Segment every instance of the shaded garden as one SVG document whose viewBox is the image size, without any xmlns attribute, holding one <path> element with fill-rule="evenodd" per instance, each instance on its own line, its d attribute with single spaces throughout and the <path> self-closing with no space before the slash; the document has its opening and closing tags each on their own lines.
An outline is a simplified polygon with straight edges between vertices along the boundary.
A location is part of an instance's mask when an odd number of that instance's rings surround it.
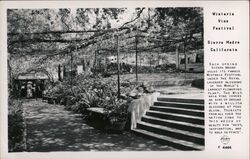
<svg viewBox="0 0 250 159">
<path fill-rule="evenodd" d="M 40 100 L 25 100 L 24 103 L 24 108 L 27 113 L 26 116 L 28 130 L 27 135 L 27 151 L 33 152 L 64 151 L 128 151 L 161 150 L 169 150 L 168 146 L 161 145 L 153 141 L 149 140 L 136 136 L 130 132 L 116 133 L 106 133 L 90 126 L 86 122 L 82 117 L 82 115 L 77 113 L 73 113 L 64 109 L 64 106 L 56 104 L 50 104 L 43 102 Z"/>
<path fill-rule="evenodd" d="M 130 113 L 128 109 L 130 102 L 144 95 L 155 91 L 154 86 L 146 82 L 153 81 L 189 80 L 200 79 L 193 85 L 201 87 L 203 75 L 203 61 L 203 21 L 201 8 L 80 8 L 76 9 L 63 8 L 59 9 L 8 9 L 8 58 L 9 114 L 9 151 L 46 151 L 85 150 L 135 150 L 134 146 L 141 150 L 147 150 L 147 145 L 151 144 L 150 150 L 161 150 L 158 145 L 150 141 L 143 143 L 127 131 L 122 139 L 120 142 L 119 133 L 130 130 Z M 82 126 L 87 123 L 100 130 L 94 129 L 86 125 Z M 31 137 L 26 146 L 26 136 Z M 46 77 L 35 75 L 42 72 Z M 84 127 L 88 128 L 86 133 L 79 131 L 85 131 Z M 37 145 L 41 145 L 45 149 L 40 149 Z M 58 141 L 54 135 L 59 135 Z M 126 137 L 132 140 L 126 142 Z M 111 132 L 118 133 L 107 135 Z M 24 96 L 21 90 L 25 90 Z M 105 133 L 105 138 L 101 137 Z"/>
</svg>

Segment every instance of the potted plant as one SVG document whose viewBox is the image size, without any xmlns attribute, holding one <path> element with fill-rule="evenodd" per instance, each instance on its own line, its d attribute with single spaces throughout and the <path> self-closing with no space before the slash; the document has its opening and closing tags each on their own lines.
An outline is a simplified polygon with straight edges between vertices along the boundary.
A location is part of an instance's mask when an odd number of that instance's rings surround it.
<svg viewBox="0 0 250 159">
<path fill-rule="evenodd" d="M 125 126 L 128 120 L 127 102 L 128 101 L 124 100 L 121 99 L 116 102 L 116 105 L 113 105 L 111 110 L 108 116 L 109 122 L 109 127 L 108 129 L 112 131 L 118 132 L 122 132 L 125 128 Z"/>
</svg>

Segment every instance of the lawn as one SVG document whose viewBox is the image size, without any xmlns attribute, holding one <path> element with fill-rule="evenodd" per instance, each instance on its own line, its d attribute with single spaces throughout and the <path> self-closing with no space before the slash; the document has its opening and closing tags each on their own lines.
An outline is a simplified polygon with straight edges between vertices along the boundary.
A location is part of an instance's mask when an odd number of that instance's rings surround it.
<svg viewBox="0 0 250 159">
<path fill-rule="evenodd" d="M 204 78 L 204 73 L 186 73 L 186 76 L 185 73 L 141 73 L 143 74 L 138 74 L 138 81 L 144 82 L 147 81 L 158 81 L 175 80 L 193 79 L 200 79 Z M 136 81 L 136 75 L 134 74 L 122 74 L 124 75 L 120 75 L 120 79 L 123 80 Z M 110 77 L 113 78 L 117 78 L 117 75 L 114 75 Z"/>
</svg>

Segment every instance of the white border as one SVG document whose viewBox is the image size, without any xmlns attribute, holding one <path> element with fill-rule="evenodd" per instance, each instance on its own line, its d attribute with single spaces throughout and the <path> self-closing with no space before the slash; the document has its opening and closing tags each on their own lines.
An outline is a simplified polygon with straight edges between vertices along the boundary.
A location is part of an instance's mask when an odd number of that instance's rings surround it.
<svg viewBox="0 0 250 159">
<path fill-rule="evenodd" d="M 55 158 L 65 159 L 72 158 L 100 158 L 104 159 L 121 158 L 136 158 L 140 159 L 151 158 L 168 158 L 172 159 L 177 158 L 190 158 L 194 159 L 209 158 L 217 159 L 221 158 L 230 159 L 244 159 L 248 158 L 249 142 L 249 97 L 249 55 L 249 5 L 248 1 L 172 1 L 69 1 L 42 1 L 38 2 L 28 1 L 24 2 L 18 1 L 9 1 L 7 2 L 0 2 L 1 20 L 0 19 L 1 39 L 1 46 L 0 57 L 1 61 L 0 66 L 0 86 L 1 94 L 0 98 L 1 108 L 1 138 L 0 157 L 1 159 L 12 158 L 18 159 L 19 158 L 36 158 L 40 159 Z M 218 150 L 210 144 L 215 143 L 218 141 L 206 132 L 205 136 L 206 146 L 205 151 L 190 151 L 186 152 L 182 151 L 168 151 L 164 152 L 160 151 L 144 152 L 72 152 L 61 152 L 39 153 L 34 152 L 30 153 L 26 152 L 22 153 L 7 153 L 7 96 L 7 45 L 6 41 L 7 37 L 6 12 L 6 8 L 79 8 L 94 7 L 92 8 L 117 7 L 141 7 L 139 6 L 148 7 L 204 7 L 204 24 L 205 62 L 205 67 L 209 60 L 213 60 L 219 61 L 234 59 L 233 54 L 227 59 L 223 55 L 215 58 L 208 54 L 206 50 L 206 40 L 211 37 L 220 38 L 214 33 L 208 32 L 209 30 L 208 25 L 211 21 L 209 14 L 211 10 L 219 10 L 236 11 L 242 14 L 241 18 L 239 22 L 242 30 L 238 32 L 243 43 L 241 46 L 243 50 L 242 54 L 234 58 L 241 61 L 241 67 L 244 74 L 244 79 L 243 83 L 246 85 L 244 101 L 244 129 L 245 133 L 239 138 L 239 142 L 235 141 L 235 149 L 231 150 Z"/>
</svg>

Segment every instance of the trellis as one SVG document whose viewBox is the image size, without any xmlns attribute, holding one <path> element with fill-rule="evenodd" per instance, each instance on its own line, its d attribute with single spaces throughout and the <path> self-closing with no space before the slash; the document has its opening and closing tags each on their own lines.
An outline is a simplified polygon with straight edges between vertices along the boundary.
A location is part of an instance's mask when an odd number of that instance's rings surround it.
<svg viewBox="0 0 250 159">
<path fill-rule="evenodd" d="M 77 38 L 69 40 L 45 40 L 33 39 L 37 42 L 51 42 L 70 43 L 71 45 L 60 53 L 70 53 L 70 66 L 72 71 L 73 65 L 73 57 L 74 57 L 73 53 L 80 49 L 88 47 L 92 45 L 99 45 L 105 41 L 111 41 L 110 45 L 114 44 L 111 42 L 115 40 L 115 48 L 111 46 L 106 47 L 96 47 L 95 55 L 99 50 L 111 51 L 116 52 L 117 60 L 117 68 L 118 98 L 120 98 L 120 60 L 119 62 L 120 56 L 120 52 L 124 52 L 133 51 L 135 52 L 135 78 L 138 83 L 138 53 L 142 51 L 150 51 L 157 48 L 165 47 L 165 43 L 167 42 L 176 44 L 177 62 L 178 63 L 177 67 L 178 69 L 179 62 L 178 47 L 182 42 L 184 50 L 185 60 L 186 62 L 186 58 L 185 47 L 187 39 L 182 37 L 169 39 L 167 38 L 156 36 L 151 36 L 145 35 L 145 31 L 138 30 L 132 30 L 126 27 L 121 27 L 116 29 L 96 30 L 72 31 L 67 31 L 65 32 L 61 31 L 57 31 L 53 32 L 53 31 L 38 33 L 39 32 L 33 33 L 22 33 L 22 35 L 35 34 L 33 35 L 56 34 L 70 34 L 75 33 L 73 34 L 93 33 L 97 34 L 96 37 L 94 35 L 84 39 L 77 39 Z M 140 43 L 140 39 L 144 39 L 160 43 L 157 45 L 150 45 L 145 48 L 139 48 L 138 45 Z M 132 49 L 127 49 L 128 45 L 124 46 L 119 44 L 124 40 L 132 40 L 129 44 L 130 47 L 132 44 Z M 16 36 L 21 35 L 21 33 L 9 33 L 8 36 Z M 32 39 L 27 39 L 22 41 L 19 41 L 19 43 L 31 42 Z M 87 42 L 82 45 L 78 46 L 77 42 L 80 43 L 90 40 L 90 42 Z M 11 41 L 10 45 L 14 44 L 17 41 Z M 71 76 L 71 86 L 72 84 L 72 74 Z M 185 70 L 187 65 L 185 61 Z M 123 36 L 119 35 L 123 32 Z M 112 35 L 106 35 L 110 33 Z M 101 40 L 97 41 L 101 38 Z"/>
</svg>

